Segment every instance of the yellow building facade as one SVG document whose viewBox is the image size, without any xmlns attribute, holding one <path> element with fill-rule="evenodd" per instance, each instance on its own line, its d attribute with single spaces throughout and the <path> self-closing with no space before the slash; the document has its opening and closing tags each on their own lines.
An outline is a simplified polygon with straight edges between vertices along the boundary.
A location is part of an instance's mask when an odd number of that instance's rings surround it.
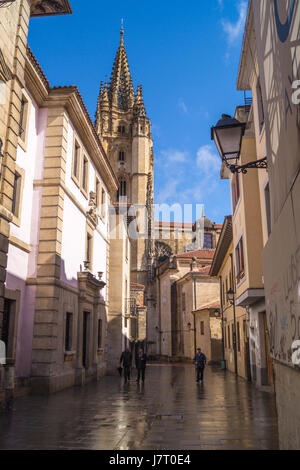
<svg viewBox="0 0 300 470">
<path fill-rule="evenodd" d="M 236 275 L 234 259 L 234 251 L 232 221 L 232 216 L 226 216 L 223 227 L 210 271 L 210 275 L 216 277 L 219 281 L 221 311 L 223 332 L 223 356 L 226 362 L 227 369 L 246 379 L 250 379 L 250 367 L 249 344 L 246 309 L 236 305 L 237 287 Z M 234 294 L 233 300 L 229 298 L 228 293 L 231 289 Z"/>
<path fill-rule="evenodd" d="M 269 187 L 266 189 L 269 195 L 268 220 L 268 234 L 263 251 L 262 259 L 267 317 L 271 356 L 274 364 L 276 397 L 278 416 L 280 448 L 285 449 L 299 449 L 300 444 L 299 421 L 300 378 L 299 367 L 300 324 L 299 295 L 299 203 L 300 199 L 299 156 L 299 124 L 299 79 L 300 47 L 299 32 L 300 10 L 299 2 L 284 0 L 280 2 L 272 2 L 265 0 L 250 0 L 249 5 L 242 54 L 241 75 L 238 82 L 240 88 L 253 88 L 253 84 L 259 79 L 261 92 L 254 96 L 262 117 L 262 128 L 256 132 L 257 148 L 264 139 L 268 166 Z"/>
</svg>

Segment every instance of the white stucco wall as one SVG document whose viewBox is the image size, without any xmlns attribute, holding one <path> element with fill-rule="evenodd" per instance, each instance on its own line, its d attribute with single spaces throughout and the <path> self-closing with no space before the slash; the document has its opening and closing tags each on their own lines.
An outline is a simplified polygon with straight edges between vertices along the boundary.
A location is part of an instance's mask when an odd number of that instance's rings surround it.
<svg viewBox="0 0 300 470">
<path fill-rule="evenodd" d="M 16 166 L 24 170 L 22 185 L 23 186 L 21 204 L 20 227 L 11 222 L 10 235 L 29 246 L 30 253 L 9 243 L 7 269 L 6 288 L 13 291 L 20 291 L 20 299 L 18 317 L 18 324 L 16 360 L 16 377 L 30 376 L 35 299 L 35 287 L 26 285 L 26 278 L 36 276 L 36 268 L 41 199 L 41 188 L 34 188 L 34 180 L 42 178 L 44 155 L 44 148 L 47 119 L 47 109 L 39 109 L 27 90 L 29 108 L 27 145 L 24 149 L 19 146 L 17 150 Z"/>
<path fill-rule="evenodd" d="M 86 216 L 85 214 L 88 209 L 89 197 L 89 193 L 95 190 L 96 175 L 99 180 L 102 188 L 106 190 L 106 217 L 104 221 L 98 217 L 98 226 L 94 232 L 93 243 L 93 249 L 92 272 L 96 277 L 98 272 L 103 272 L 103 281 L 107 282 L 107 250 L 108 242 L 107 238 L 108 232 L 108 210 L 109 198 L 106 187 L 88 153 L 76 133 L 76 139 L 81 147 L 81 163 L 84 155 L 88 160 L 88 186 L 87 191 L 88 199 L 82 192 L 72 178 L 73 151 L 74 141 L 74 127 L 69 121 L 67 151 L 66 172 L 65 185 L 83 210 L 80 210 L 73 200 L 66 193 L 64 201 L 62 238 L 61 268 L 61 279 L 70 285 L 77 287 L 77 273 L 84 268 L 86 244 Z M 102 294 L 106 299 L 106 289 L 103 289 Z"/>
</svg>

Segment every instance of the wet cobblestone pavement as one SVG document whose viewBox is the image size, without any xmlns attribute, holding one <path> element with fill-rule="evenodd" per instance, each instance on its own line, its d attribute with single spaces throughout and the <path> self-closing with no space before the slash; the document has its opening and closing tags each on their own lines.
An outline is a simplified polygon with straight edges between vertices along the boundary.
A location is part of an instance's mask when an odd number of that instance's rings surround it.
<svg viewBox="0 0 300 470">
<path fill-rule="evenodd" d="M 104 377 L 98 382 L 93 382 L 81 388 L 77 387 L 46 397 L 23 397 L 15 401 L 13 411 L 0 413 L 0 449 L 44 449 L 139 450 L 185 450 L 278 449 L 277 425 L 274 395 L 257 390 L 254 386 L 228 372 L 225 373 L 218 368 L 207 367 L 204 384 L 196 384 L 194 367 L 190 365 L 151 365 L 147 368 L 145 385 L 136 385 L 134 373 L 131 383 L 125 386 L 119 377 Z"/>
</svg>

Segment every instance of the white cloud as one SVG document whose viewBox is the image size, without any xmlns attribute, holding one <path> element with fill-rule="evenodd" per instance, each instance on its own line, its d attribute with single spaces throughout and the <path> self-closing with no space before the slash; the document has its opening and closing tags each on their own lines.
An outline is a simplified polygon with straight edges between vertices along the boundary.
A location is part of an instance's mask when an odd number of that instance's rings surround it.
<svg viewBox="0 0 300 470">
<path fill-rule="evenodd" d="M 216 173 L 220 171 L 221 164 L 220 159 L 217 154 L 214 150 L 211 145 L 204 145 L 199 148 L 197 154 L 197 165 L 202 171 L 206 177 L 210 176 L 215 177 Z"/>
<path fill-rule="evenodd" d="M 226 34 L 229 45 L 232 45 L 235 41 L 239 39 L 243 32 L 247 13 L 247 3 L 245 0 L 241 0 L 238 5 L 238 11 L 239 15 L 238 19 L 235 23 L 224 19 L 223 17 L 222 22 L 222 24 L 223 30 Z"/>
<path fill-rule="evenodd" d="M 155 202 L 161 204 L 166 203 L 170 198 L 174 198 L 177 192 L 177 189 L 179 182 L 178 180 L 172 178 L 168 178 L 166 182 L 165 186 L 159 190 Z"/>
<path fill-rule="evenodd" d="M 187 161 L 188 156 L 188 152 L 174 149 L 168 149 L 170 150 L 162 151 L 161 150 L 161 154 L 169 161 L 167 162 L 173 162 L 182 163 Z"/>
</svg>

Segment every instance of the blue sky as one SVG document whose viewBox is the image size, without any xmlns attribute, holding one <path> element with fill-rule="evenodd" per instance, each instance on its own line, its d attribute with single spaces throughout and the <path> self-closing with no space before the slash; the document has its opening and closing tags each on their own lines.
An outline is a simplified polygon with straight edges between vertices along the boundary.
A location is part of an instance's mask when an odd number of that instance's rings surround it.
<svg viewBox="0 0 300 470">
<path fill-rule="evenodd" d="M 115 55 L 118 46 L 121 18 L 124 18 L 125 43 L 134 84 L 142 83 L 147 114 L 152 120 L 155 160 L 155 203 L 205 204 L 206 216 L 218 223 L 222 223 L 225 215 L 231 214 L 229 186 L 227 181 L 220 181 L 220 159 L 210 138 L 210 127 L 216 123 L 223 112 L 233 114 L 236 105 L 243 104 L 243 94 L 235 90 L 247 5 L 247 0 L 191 0 L 187 1 L 177 0 L 131 0 L 110 2 L 71 0 L 74 15 L 31 19 L 29 38 L 29 44 L 38 59 L 52 86 L 77 84 L 93 119 L 101 80 L 109 80 Z"/>
</svg>

